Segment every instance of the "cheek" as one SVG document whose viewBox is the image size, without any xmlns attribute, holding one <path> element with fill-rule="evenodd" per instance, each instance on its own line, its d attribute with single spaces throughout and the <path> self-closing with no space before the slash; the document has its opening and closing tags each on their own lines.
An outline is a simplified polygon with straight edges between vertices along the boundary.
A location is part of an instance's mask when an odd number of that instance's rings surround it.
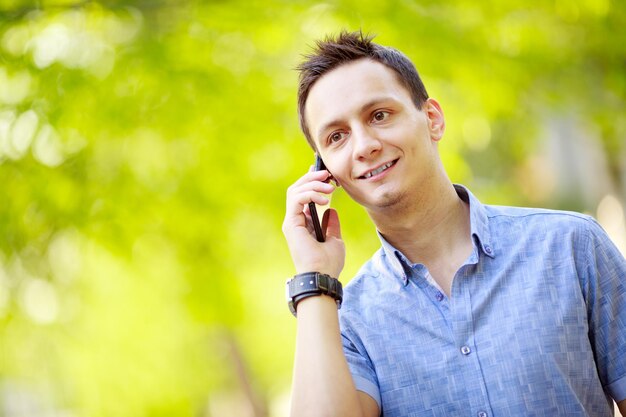
<svg viewBox="0 0 626 417">
<path fill-rule="evenodd" d="M 350 160 L 341 152 L 335 152 L 330 155 L 327 154 L 322 156 L 328 170 L 333 176 L 337 182 L 341 185 L 351 178 L 350 173 Z"/>
<path fill-rule="evenodd" d="M 426 148 L 431 147 L 432 143 L 427 129 L 422 125 L 413 125 L 409 128 L 399 129 L 393 132 L 391 132 L 387 143 L 403 150 L 403 152 L 411 156 L 415 156 L 428 151 Z"/>
<path fill-rule="evenodd" d="M 345 185 L 349 183 L 348 182 L 350 178 L 349 173 L 344 170 L 346 169 L 336 169 L 334 170 L 330 170 L 331 173 L 337 185 L 345 188 Z"/>
<path fill-rule="evenodd" d="M 367 197 L 363 192 L 356 189 L 350 184 L 346 184 L 346 186 L 343 186 L 344 191 L 352 200 L 358 204 L 363 205 L 366 201 Z"/>
</svg>

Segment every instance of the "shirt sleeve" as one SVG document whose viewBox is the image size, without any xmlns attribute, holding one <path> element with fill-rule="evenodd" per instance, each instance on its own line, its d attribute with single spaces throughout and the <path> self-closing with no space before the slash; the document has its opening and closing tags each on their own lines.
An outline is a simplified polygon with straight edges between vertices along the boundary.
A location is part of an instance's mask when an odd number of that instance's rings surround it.
<svg viewBox="0 0 626 417">
<path fill-rule="evenodd" d="M 344 352 L 356 389 L 365 393 L 372 397 L 377 402 L 380 411 L 382 409 L 380 392 L 378 382 L 374 368 L 366 351 L 359 339 L 348 330 L 344 328 L 345 321 L 342 325 L 342 329 L 341 333 Z"/>
<path fill-rule="evenodd" d="M 584 289 L 587 305 L 589 325 L 589 335 L 595 354 L 598 374 L 605 390 L 617 402 L 626 399 L 626 260 L 596 221 L 592 220 L 588 236 L 586 236 L 587 247 L 586 266 Z"/>
</svg>

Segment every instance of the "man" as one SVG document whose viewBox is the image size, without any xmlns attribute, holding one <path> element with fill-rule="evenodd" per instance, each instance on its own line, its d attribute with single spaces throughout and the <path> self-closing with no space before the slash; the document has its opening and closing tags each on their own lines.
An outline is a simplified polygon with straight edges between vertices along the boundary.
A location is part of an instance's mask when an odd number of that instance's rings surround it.
<svg viewBox="0 0 626 417">
<path fill-rule="evenodd" d="M 316 49 L 300 67 L 299 112 L 303 132 L 328 169 L 308 172 L 289 188 L 283 229 L 297 273 L 289 288 L 298 324 L 292 399 L 292 416 L 612 416 L 612 399 L 626 415 L 626 261 L 593 219 L 576 213 L 482 205 L 466 188 L 451 184 L 440 159 L 437 146 L 446 129 L 441 105 L 428 95 L 412 63 L 398 51 L 375 44 L 361 33 L 345 33 L 318 43 Z M 345 255 L 337 213 L 330 208 L 324 217 L 325 242 L 316 241 L 307 204 L 324 205 L 335 188 L 330 177 L 366 210 L 376 227 L 383 246 L 346 287 L 339 312 L 341 294 L 334 280 L 342 271 Z"/>
</svg>

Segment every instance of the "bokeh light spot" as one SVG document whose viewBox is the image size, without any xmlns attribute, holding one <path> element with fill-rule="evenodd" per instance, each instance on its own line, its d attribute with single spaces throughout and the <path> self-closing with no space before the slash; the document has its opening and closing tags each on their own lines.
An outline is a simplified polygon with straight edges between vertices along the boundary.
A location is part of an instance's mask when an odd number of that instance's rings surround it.
<svg viewBox="0 0 626 417">
<path fill-rule="evenodd" d="M 33 278 L 27 280 L 24 284 L 21 300 L 22 307 L 26 314 L 35 322 L 41 324 L 48 324 L 54 322 L 58 315 L 58 301 L 56 292 L 54 288 L 49 282 L 39 278 Z"/>
</svg>

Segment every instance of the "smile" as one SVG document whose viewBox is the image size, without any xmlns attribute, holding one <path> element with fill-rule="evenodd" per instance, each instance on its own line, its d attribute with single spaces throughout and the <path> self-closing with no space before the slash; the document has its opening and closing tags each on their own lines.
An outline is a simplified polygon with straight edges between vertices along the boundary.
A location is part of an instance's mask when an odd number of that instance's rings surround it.
<svg viewBox="0 0 626 417">
<path fill-rule="evenodd" d="M 392 166 L 397 162 L 397 159 L 396 159 L 380 166 L 380 167 L 366 173 L 359 178 L 362 178 L 367 179 L 371 177 L 379 174 L 385 171 Z"/>
</svg>

